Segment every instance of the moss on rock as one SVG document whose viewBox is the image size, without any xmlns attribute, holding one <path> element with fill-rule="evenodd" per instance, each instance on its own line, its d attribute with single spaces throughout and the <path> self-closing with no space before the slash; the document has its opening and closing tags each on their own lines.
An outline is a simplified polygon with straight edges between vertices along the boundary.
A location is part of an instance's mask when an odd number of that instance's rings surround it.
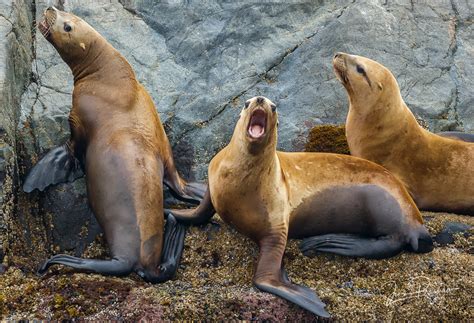
<svg viewBox="0 0 474 323">
<path fill-rule="evenodd" d="M 350 154 L 349 148 L 345 134 L 345 125 L 319 125 L 312 128 L 309 133 L 307 141 L 305 147 L 305 152 L 326 152 L 344 154 Z"/>
<path fill-rule="evenodd" d="M 258 291 L 252 285 L 252 272 L 257 253 L 256 245 L 224 223 L 216 216 L 213 222 L 201 227 L 190 227 L 180 269 L 175 280 L 158 285 L 147 284 L 135 275 L 119 278 L 73 272 L 63 267 L 53 267 L 48 275 L 41 278 L 12 267 L 0 278 L 0 318 L 5 319 L 71 319 L 76 318 L 96 320 L 159 320 L 168 319 L 263 320 L 278 321 L 283 320 L 314 321 L 316 317 L 295 305 L 269 294 Z M 327 305 L 328 310 L 336 320 L 466 320 L 474 316 L 472 309 L 472 270 L 474 237 L 457 236 L 454 244 L 437 249 L 428 254 L 403 253 L 390 259 L 374 260 L 355 259 L 332 256 L 304 257 L 299 250 L 297 240 L 289 240 L 284 261 L 289 275 L 293 282 L 311 287 Z M 427 227 L 432 235 L 439 233 L 447 220 L 474 225 L 474 218 L 441 213 L 424 213 Z"/>
</svg>

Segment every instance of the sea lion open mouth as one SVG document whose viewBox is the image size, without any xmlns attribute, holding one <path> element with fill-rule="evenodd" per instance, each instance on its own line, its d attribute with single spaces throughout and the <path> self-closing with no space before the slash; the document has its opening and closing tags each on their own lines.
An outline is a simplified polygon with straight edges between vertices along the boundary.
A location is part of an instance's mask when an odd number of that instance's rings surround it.
<svg viewBox="0 0 474 323">
<path fill-rule="evenodd" d="M 40 31 L 47 40 L 50 35 L 51 33 L 51 29 L 54 24 L 56 20 L 56 11 L 53 9 L 47 9 L 44 13 L 42 21 L 38 23 L 38 27 Z"/>
<path fill-rule="evenodd" d="M 250 118 L 248 129 L 248 133 L 251 138 L 255 139 L 259 139 L 264 136 L 265 133 L 267 120 L 266 119 L 266 114 L 264 110 L 260 109 L 256 109 L 252 114 Z"/>
</svg>

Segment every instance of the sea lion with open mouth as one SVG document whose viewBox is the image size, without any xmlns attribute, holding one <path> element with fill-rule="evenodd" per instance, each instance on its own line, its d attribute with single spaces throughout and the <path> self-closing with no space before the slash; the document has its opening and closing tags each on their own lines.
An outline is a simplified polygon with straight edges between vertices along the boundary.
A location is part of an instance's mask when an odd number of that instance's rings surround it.
<svg viewBox="0 0 474 323">
<path fill-rule="evenodd" d="M 377 163 L 385 167 L 402 181 L 420 209 L 474 215 L 474 143 L 470 142 L 473 136 L 469 134 L 457 133 L 445 133 L 441 136 L 430 132 L 421 127 L 403 100 L 396 80 L 390 71 L 381 64 L 364 57 L 342 53 L 338 53 L 333 57 L 334 72 L 347 91 L 350 103 L 346 124 L 346 134 L 351 154 Z"/>
<path fill-rule="evenodd" d="M 189 224 L 206 223 L 216 211 L 224 221 L 234 226 L 240 232 L 254 240 L 259 245 L 259 254 L 253 280 L 258 288 L 286 299 L 320 316 L 327 317 L 324 305 L 311 289 L 291 284 L 282 266 L 282 260 L 288 238 L 306 238 L 301 245 L 303 253 L 327 252 L 347 256 L 374 258 L 392 257 L 405 248 L 416 252 L 429 252 L 433 249 L 432 239 L 423 225 L 421 215 L 402 183 L 382 167 L 372 162 L 351 156 L 326 153 L 288 153 L 277 151 L 277 114 L 275 104 L 263 97 L 256 97 L 247 101 L 235 129 L 230 143 L 213 158 L 209 166 L 209 187 L 203 200 L 196 209 L 180 210 L 169 210 L 179 221 Z"/>
<path fill-rule="evenodd" d="M 23 188 L 27 193 L 37 189 L 41 191 L 50 185 L 74 180 L 85 173 L 90 206 L 102 227 L 112 256 L 111 260 L 99 260 L 83 259 L 66 255 L 56 255 L 42 265 L 39 272 L 44 273 L 52 264 L 60 264 L 79 269 L 107 275 L 127 275 L 134 270 L 149 282 L 160 282 L 174 277 L 183 248 L 185 229 L 170 216 L 164 229 L 163 204 L 163 181 L 176 195 L 184 200 L 197 202 L 203 197 L 205 185 L 185 182 L 176 171 L 170 146 L 151 97 L 136 78 L 134 72 L 126 59 L 86 22 L 75 15 L 52 8 L 48 8 L 38 26 L 45 38 L 55 47 L 62 58 L 70 67 L 74 77 L 74 88 L 69 119 L 71 135 L 67 143 L 48 152 L 32 169 L 25 180 Z"/>
</svg>

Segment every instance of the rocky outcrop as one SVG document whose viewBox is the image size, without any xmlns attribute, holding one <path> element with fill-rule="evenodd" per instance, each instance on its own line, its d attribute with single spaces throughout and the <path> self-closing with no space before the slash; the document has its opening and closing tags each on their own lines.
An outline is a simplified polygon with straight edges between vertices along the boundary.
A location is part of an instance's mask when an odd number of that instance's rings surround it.
<svg viewBox="0 0 474 323">
<path fill-rule="evenodd" d="M 0 5 L 0 202 L 1 206 L 0 221 L 0 265 L 4 256 L 4 243 L 7 233 L 7 221 L 14 216 L 15 192 L 18 181 L 17 155 L 18 155 L 17 145 L 19 139 L 16 134 L 19 115 L 20 98 L 30 80 L 30 69 L 32 57 L 33 36 L 31 32 L 32 20 L 32 6 L 30 1 L 2 1 Z"/>
<path fill-rule="evenodd" d="M 0 277 L 0 319 L 11 321 L 30 319 L 48 320 L 125 321 L 156 321 L 195 320 L 226 321 L 237 320 L 275 322 L 288 321 L 295 322 L 318 322 L 316 316 L 291 303 L 273 295 L 259 291 L 252 284 L 252 271 L 258 254 L 256 244 L 225 224 L 216 215 L 212 223 L 188 229 L 182 261 L 175 280 L 155 285 L 147 284 L 136 275 L 118 278 L 91 274 L 72 273 L 64 268 L 52 267 L 49 274 L 40 279 L 13 267 Z M 472 268 L 474 239 L 461 234 L 456 234 L 452 245 L 436 248 L 429 254 L 402 253 L 391 259 L 377 260 L 355 259 L 330 255 L 320 255 L 314 258 L 304 257 L 298 248 L 299 241 L 289 240 L 283 262 L 290 278 L 294 283 L 306 285 L 316 291 L 335 321 L 469 321 L 472 317 Z M 424 213 L 427 228 L 434 237 L 453 224 L 473 228 L 474 218 L 440 213 Z"/>
<path fill-rule="evenodd" d="M 472 5 L 466 0 L 422 2 L 410 1 L 273 1 L 257 2 L 112 0 L 79 2 L 61 1 L 64 8 L 82 17 L 108 39 L 131 63 L 141 81 L 153 97 L 171 142 L 179 169 L 185 177 L 206 178 L 207 164 L 214 154 L 228 142 L 244 101 L 257 94 L 267 96 L 277 103 L 280 117 L 279 147 L 284 150 L 303 150 L 310 131 L 317 124 L 342 124 L 347 112 L 347 95 L 332 73 L 331 58 L 335 51 L 355 53 L 376 59 L 391 69 L 399 81 L 405 101 L 432 131 L 457 129 L 474 132 L 474 117 L 472 107 L 474 95 L 472 36 Z M 12 149 L 6 151 L 19 165 L 20 176 L 12 182 L 19 184 L 27 169 L 48 150 L 64 141 L 68 135 L 67 118 L 71 103 L 72 79 L 70 71 L 50 44 L 37 31 L 33 33 L 34 61 L 30 65 L 28 59 L 21 59 L 22 78 L 9 74 L 5 77 L 16 90 L 10 102 L 5 111 L 15 112 L 7 130 Z M 66 249 L 79 255 L 97 231 L 97 224 L 87 208 L 84 182 L 83 178 L 72 184 L 62 184 L 43 193 L 16 194 L 17 216 L 12 226 L 21 228 L 8 242 L 19 249 L 33 239 L 40 239 L 31 254 L 40 257 L 52 252 Z M 36 0 L 34 6 L 36 18 L 53 1 Z M 3 9 L 0 21 L 8 23 L 8 8 Z M 26 80 L 30 83 L 20 100 L 19 94 Z M 22 31 L 29 31 L 32 21 L 30 17 Z M 22 58 L 10 50 L 8 58 Z M 32 40 L 29 35 L 25 42 L 30 49 Z"/>
</svg>

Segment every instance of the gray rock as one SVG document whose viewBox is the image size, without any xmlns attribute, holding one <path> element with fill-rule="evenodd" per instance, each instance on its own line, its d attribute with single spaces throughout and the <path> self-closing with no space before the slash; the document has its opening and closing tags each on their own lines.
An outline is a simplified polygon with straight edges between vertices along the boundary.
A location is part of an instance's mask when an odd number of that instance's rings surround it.
<svg viewBox="0 0 474 323">
<path fill-rule="evenodd" d="M 63 0 L 64 8 L 82 17 L 101 33 L 129 60 L 139 79 L 152 95 L 171 142 L 179 170 L 185 177 L 203 179 L 207 177 L 207 165 L 216 152 L 228 143 L 243 103 L 253 95 L 265 95 L 277 103 L 280 118 L 279 148 L 288 151 L 302 150 L 311 127 L 323 123 L 344 123 L 348 106 L 345 91 L 332 74 L 331 59 L 335 51 L 344 51 L 370 57 L 389 67 L 398 79 L 403 96 L 410 107 L 433 131 L 449 130 L 474 131 L 473 99 L 474 87 L 472 76 L 474 72 L 472 22 L 472 4 L 468 1 L 375 1 L 277 1 L 251 2 L 170 0 L 166 1 L 136 0 L 85 1 Z M 19 103 L 13 104 L 19 112 L 12 137 L 18 141 L 21 151 L 14 154 L 21 168 L 20 179 L 34 162 L 51 148 L 64 142 L 69 133 L 67 118 L 70 108 L 72 85 L 71 73 L 54 49 L 37 31 L 35 35 L 35 60 L 25 70 L 33 69 L 33 76 Z M 48 214 L 55 233 L 49 235 L 51 244 L 76 251 L 92 237 L 78 239 L 81 223 L 90 223 L 90 214 L 87 210 L 83 185 L 65 184 L 37 195 L 42 214 Z M 36 0 L 35 4 L 36 18 L 54 1 Z M 1 13 L 9 11 L 1 7 Z"/>
<path fill-rule="evenodd" d="M 32 43 L 31 23 L 32 19 L 30 1 L 1 1 L 0 6 L 0 200 L 1 204 L 0 217 L 0 264 L 3 260 L 7 226 L 8 219 L 14 218 L 14 209 L 15 193 L 18 176 L 17 162 L 17 126 L 19 115 L 20 98 L 29 80 L 32 55 L 31 51 Z"/>
<path fill-rule="evenodd" d="M 471 226 L 467 224 L 456 222 L 446 222 L 443 228 L 440 233 L 435 236 L 434 239 L 440 246 L 445 246 L 449 244 L 453 244 L 455 240 L 454 235 L 459 234 L 463 234 L 467 239 L 470 235 L 470 230 L 472 230 Z"/>
</svg>

